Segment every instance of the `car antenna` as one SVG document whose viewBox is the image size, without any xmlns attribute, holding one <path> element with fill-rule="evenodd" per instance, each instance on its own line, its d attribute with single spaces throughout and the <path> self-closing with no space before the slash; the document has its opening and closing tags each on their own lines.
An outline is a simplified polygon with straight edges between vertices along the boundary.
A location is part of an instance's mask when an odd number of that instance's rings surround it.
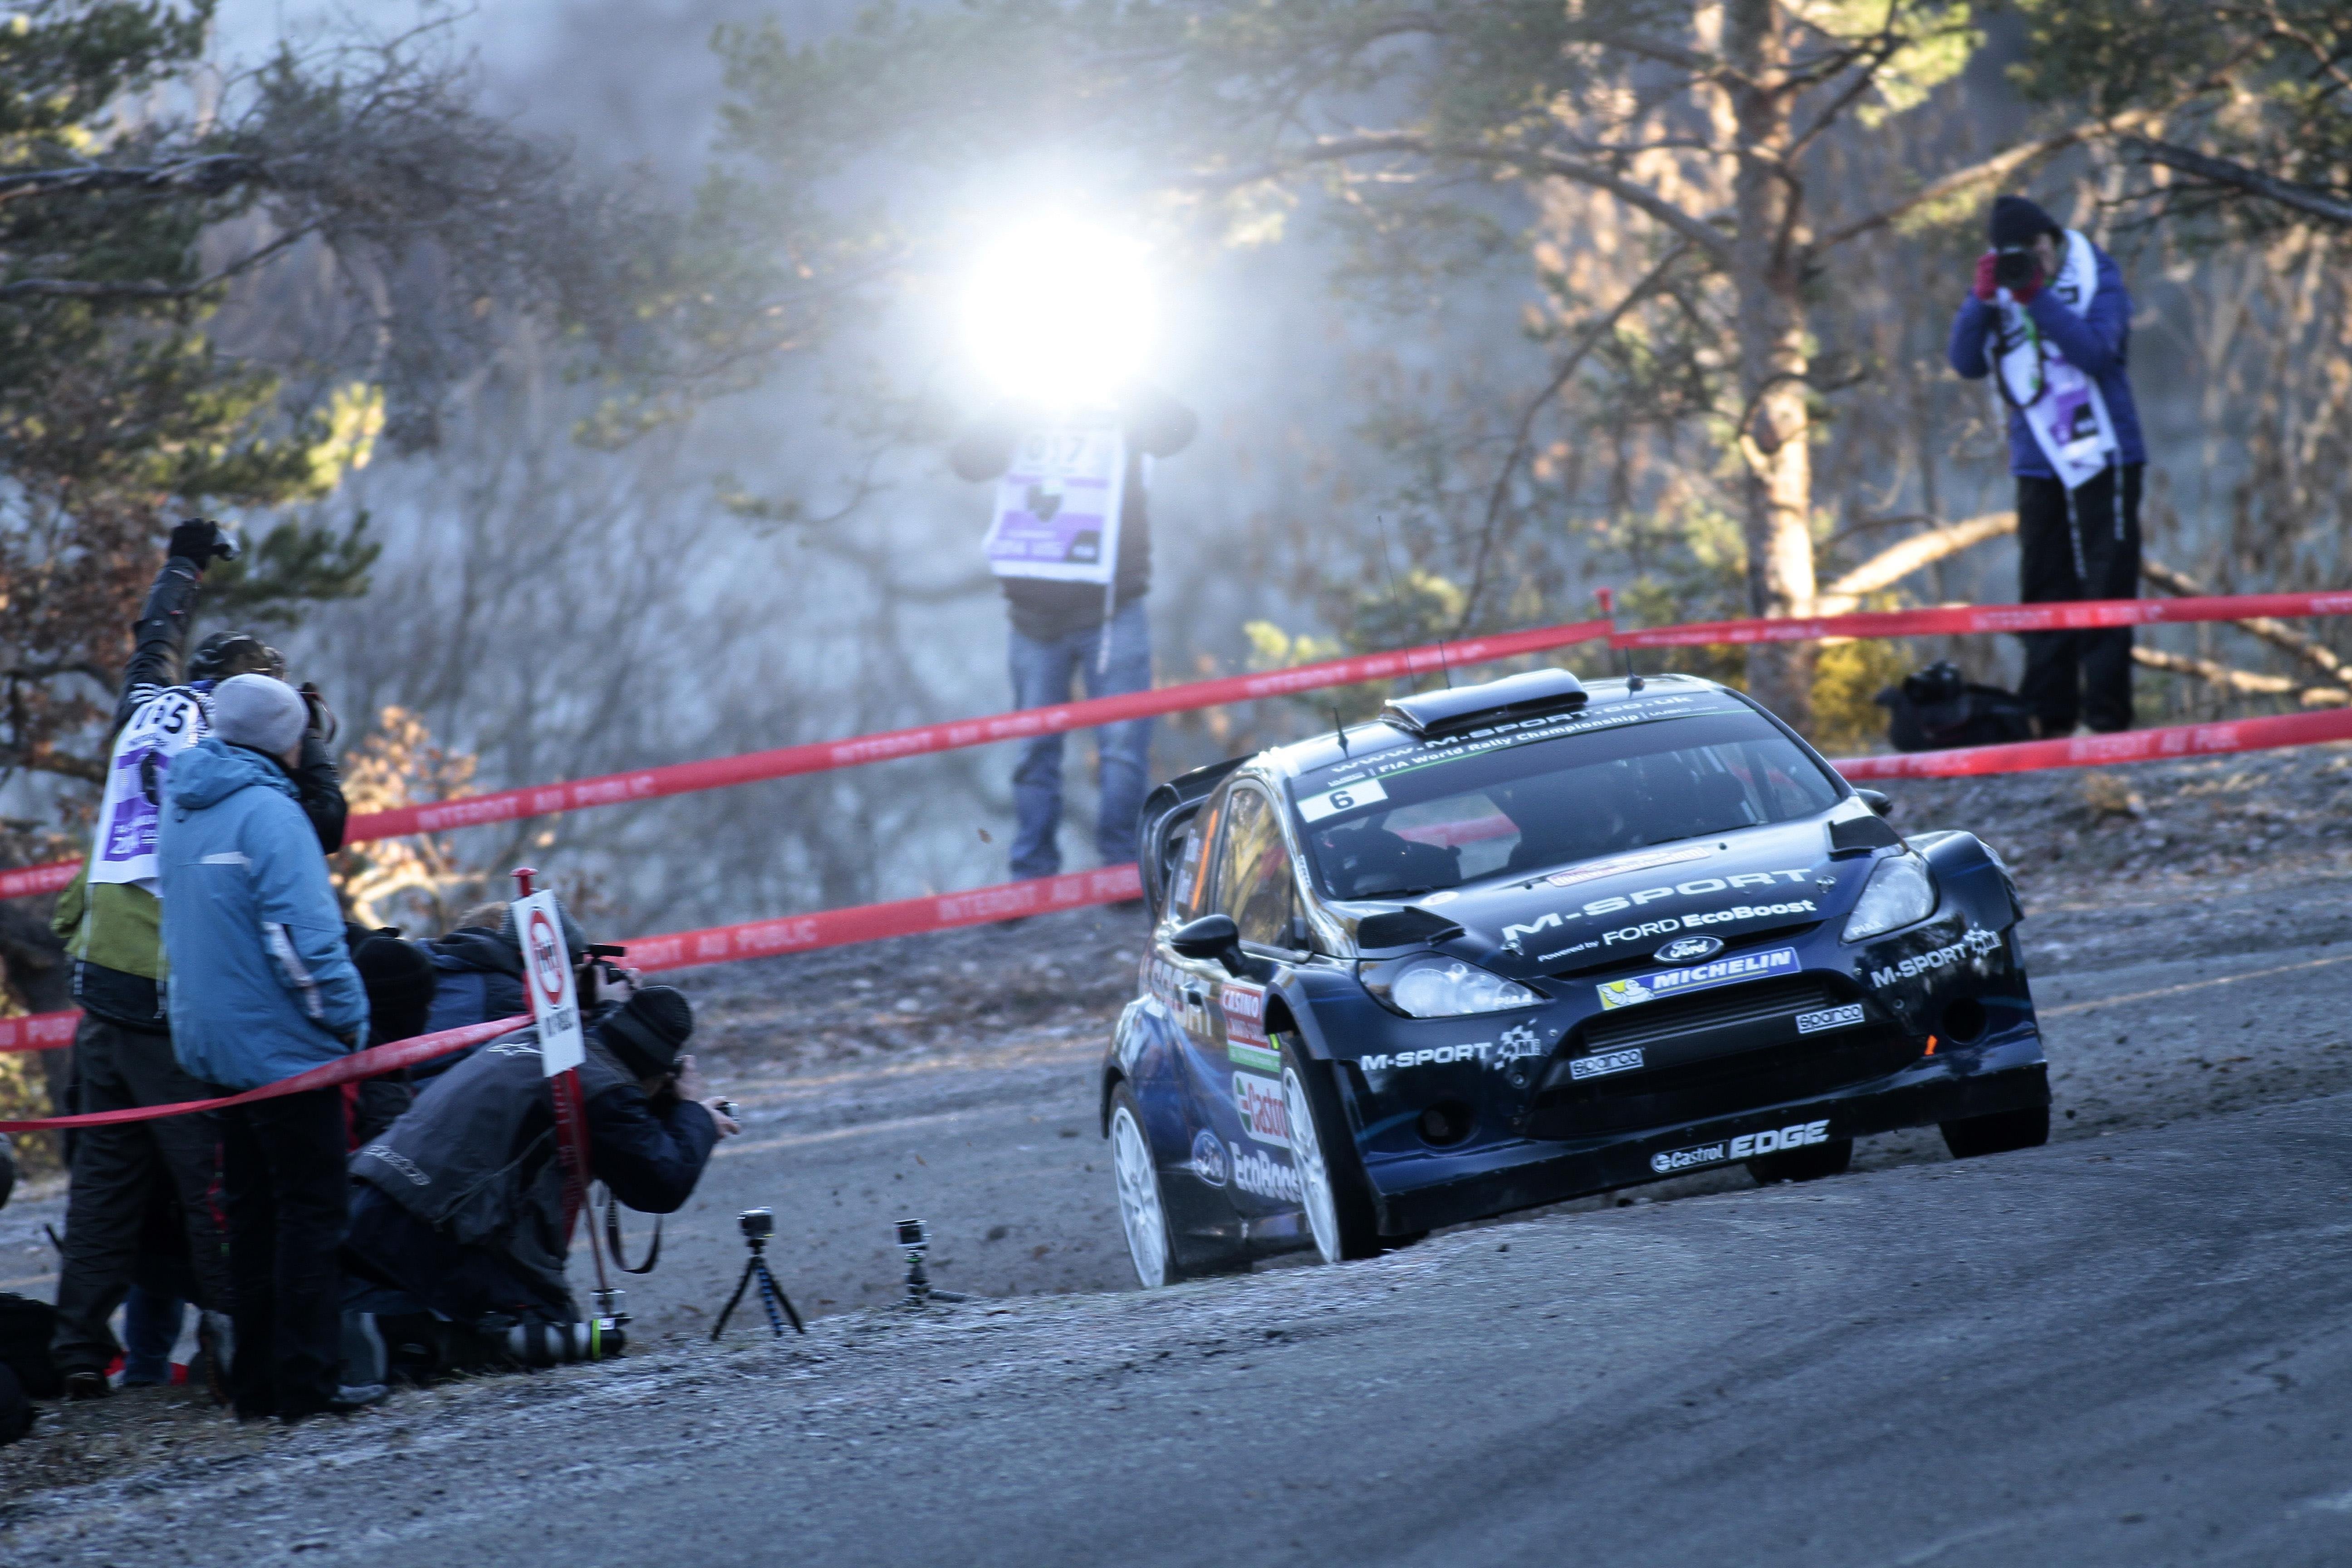
<svg viewBox="0 0 2352 1568">
<path fill-rule="evenodd" d="M 1395 576 L 1385 525 L 1384 515 L 1376 512 L 1376 525 L 1380 533 L 1382 559 L 1391 594 L 1392 606 L 1402 623 L 1404 612 Z M 1451 690 L 1450 667 L 1445 651 L 1444 639 L 1441 635 L 1434 640 L 1445 689 Z"/>
<path fill-rule="evenodd" d="M 1622 648 L 1626 669 L 1626 689 L 1630 692 L 1643 689 L 1644 684 L 1642 678 L 1634 671 L 1632 647 L 1628 645 Z"/>
<path fill-rule="evenodd" d="M 1332 710 L 1335 726 L 1335 737 L 1344 757 L 1351 759 L 1346 736 L 1344 721 L 1342 721 L 1339 709 L 1335 705 Z"/>
</svg>

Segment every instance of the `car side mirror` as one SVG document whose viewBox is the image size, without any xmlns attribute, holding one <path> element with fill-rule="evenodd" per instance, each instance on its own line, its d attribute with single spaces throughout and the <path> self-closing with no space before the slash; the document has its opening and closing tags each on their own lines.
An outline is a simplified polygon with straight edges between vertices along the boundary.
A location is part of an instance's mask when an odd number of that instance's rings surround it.
<svg viewBox="0 0 2352 1568">
<path fill-rule="evenodd" d="M 1856 788 L 1855 794 L 1874 814 L 1882 817 L 1886 817 L 1892 815 L 1894 805 L 1892 798 L 1883 792 L 1869 788 Z"/>
<path fill-rule="evenodd" d="M 1170 946 L 1179 954 L 1189 959 L 1219 961 L 1230 974 L 1239 977 L 1248 973 L 1248 962 L 1241 947 L 1236 924 L 1230 915 L 1215 913 L 1201 917 L 1181 927 L 1170 937 Z"/>
</svg>

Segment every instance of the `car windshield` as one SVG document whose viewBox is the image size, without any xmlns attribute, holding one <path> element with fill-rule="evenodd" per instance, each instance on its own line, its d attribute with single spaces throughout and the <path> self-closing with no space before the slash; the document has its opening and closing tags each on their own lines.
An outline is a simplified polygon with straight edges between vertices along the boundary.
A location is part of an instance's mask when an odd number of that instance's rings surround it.
<svg viewBox="0 0 2352 1568">
<path fill-rule="evenodd" d="M 1743 710 L 1701 713 L 1549 739 L 1538 738 L 1418 763 L 1403 756 L 1346 785 L 1301 781 L 1296 810 L 1318 883 L 1327 897 L 1341 900 L 1404 897 L 1496 876 L 1529 876 L 1585 858 L 1781 821 L 1825 810 L 1843 795 L 1843 785 L 1760 715 Z"/>
</svg>

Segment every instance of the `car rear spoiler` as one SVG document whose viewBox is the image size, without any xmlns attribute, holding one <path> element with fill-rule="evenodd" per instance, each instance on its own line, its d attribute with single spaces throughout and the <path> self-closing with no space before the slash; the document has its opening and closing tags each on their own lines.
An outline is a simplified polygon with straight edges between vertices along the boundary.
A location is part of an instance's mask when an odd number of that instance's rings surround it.
<svg viewBox="0 0 2352 1568">
<path fill-rule="evenodd" d="M 1139 868 L 1145 897 L 1155 921 L 1164 906 L 1181 843 L 1181 835 L 1207 795 L 1233 772 L 1249 759 L 1246 755 L 1231 758 L 1191 771 L 1156 787 L 1148 796 L 1140 815 L 1139 839 L 1140 847 Z"/>
</svg>

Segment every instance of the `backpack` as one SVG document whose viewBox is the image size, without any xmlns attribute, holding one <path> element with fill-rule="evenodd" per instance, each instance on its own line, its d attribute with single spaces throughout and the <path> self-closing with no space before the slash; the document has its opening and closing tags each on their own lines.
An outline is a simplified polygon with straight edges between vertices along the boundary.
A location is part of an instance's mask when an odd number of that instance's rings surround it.
<svg viewBox="0 0 2352 1568">
<path fill-rule="evenodd" d="M 0 1292 L 0 1365 L 11 1371 L 24 1395 L 37 1399 L 59 1397 L 63 1392 L 63 1377 L 51 1359 L 49 1347 L 56 1325 L 55 1310 L 50 1304 L 13 1293 Z M 5 1424 L 5 1413 L 0 1411 L 0 1426 Z"/>
<path fill-rule="evenodd" d="M 2032 739 L 2031 712 L 2018 697 L 2003 689 L 1967 681 L 1956 665 L 1944 659 L 1906 677 L 1898 685 L 1884 689 L 1873 700 L 1890 710 L 1889 742 L 1899 752 L 2012 742 Z"/>
</svg>

